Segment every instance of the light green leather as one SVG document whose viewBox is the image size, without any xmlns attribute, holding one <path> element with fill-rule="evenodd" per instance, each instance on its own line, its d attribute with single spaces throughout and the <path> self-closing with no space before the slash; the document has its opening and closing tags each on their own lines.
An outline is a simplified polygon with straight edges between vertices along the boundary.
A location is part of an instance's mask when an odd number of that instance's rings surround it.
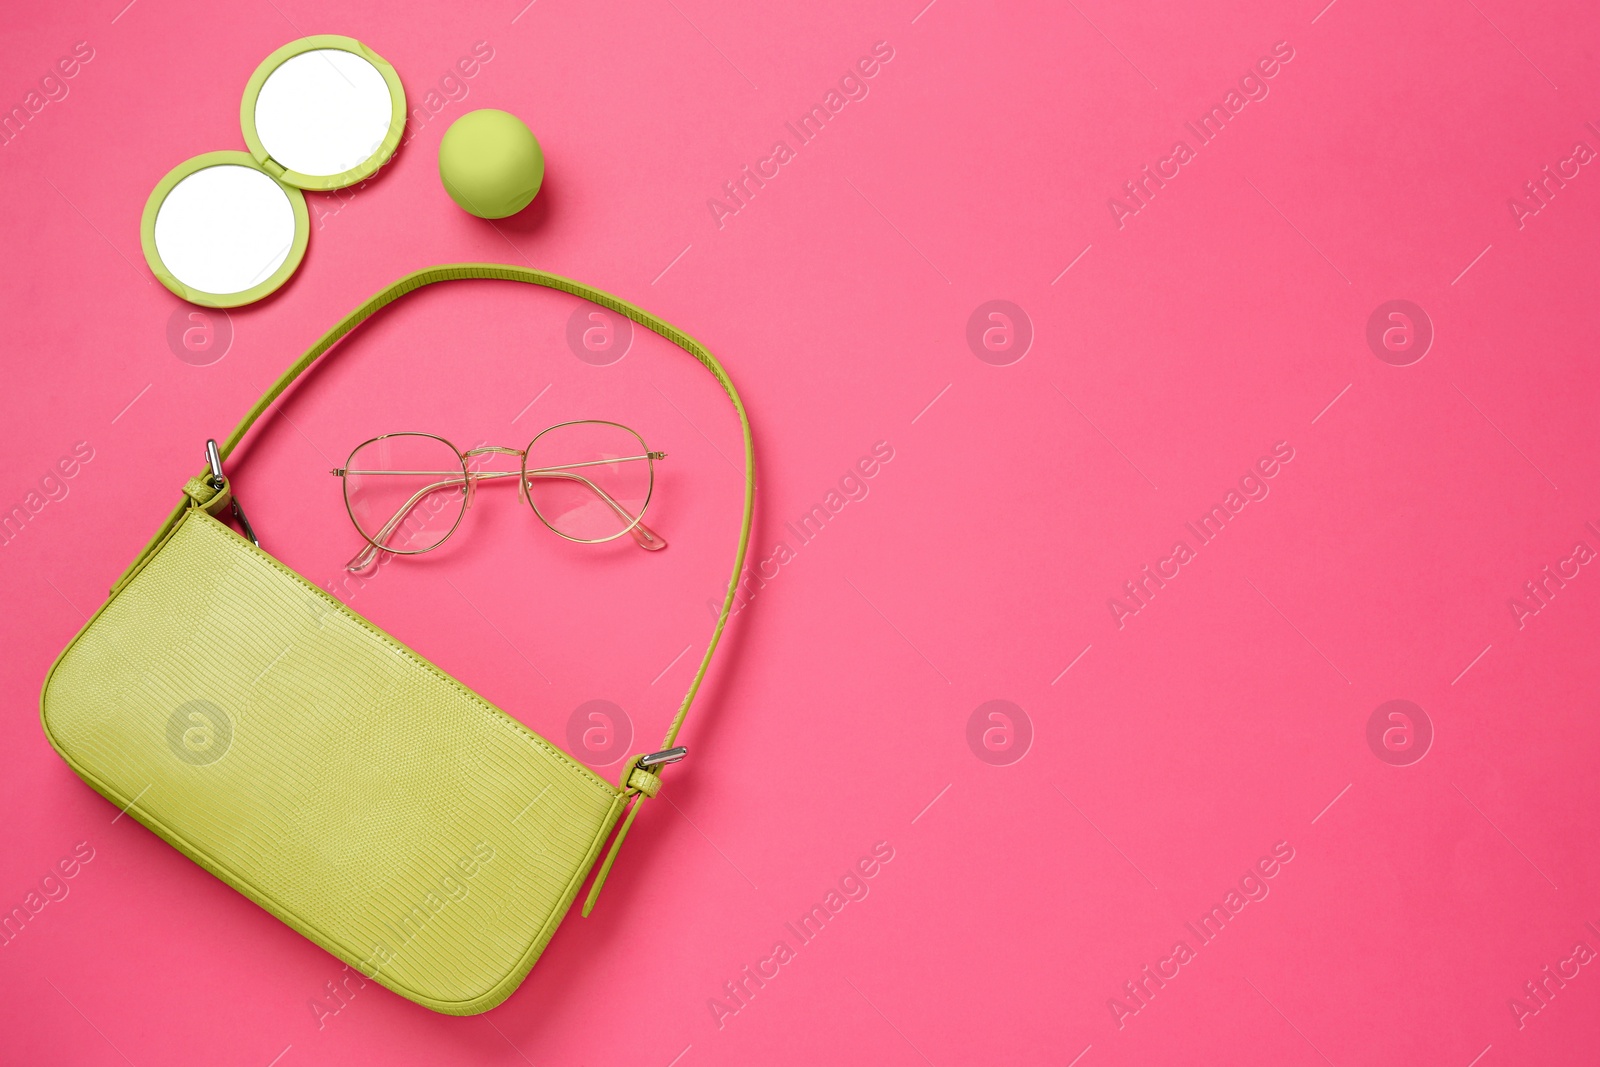
<svg viewBox="0 0 1600 1067">
<path fill-rule="evenodd" d="M 336 956 L 394 991 L 439 1012 L 474 1015 L 502 1002 L 525 977 L 567 911 L 624 810 L 632 805 L 590 893 L 590 907 L 641 802 L 659 791 L 662 780 L 631 757 L 614 787 L 216 520 L 234 492 L 198 476 L 186 483 L 184 500 L 53 666 L 41 696 L 42 722 L 52 745 L 86 782 L 194 861 Z M 747 544 L 753 500 L 753 450 L 744 410 L 726 374 L 702 346 L 631 305 L 564 279 L 517 267 L 469 264 L 418 271 L 385 290 L 330 331 L 277 382 L 221 449 L 231 454 L 252 424 L 300 373 L 375 310 L 424 284 L 485 276 L 561 288 L 629 315 L 695 355 L 722 382 L 740 415 L 747 457 L 745 507 L 728 595 L 699 668 L 661 747 L 673 745 L 725 626 Z"/>
</svg>

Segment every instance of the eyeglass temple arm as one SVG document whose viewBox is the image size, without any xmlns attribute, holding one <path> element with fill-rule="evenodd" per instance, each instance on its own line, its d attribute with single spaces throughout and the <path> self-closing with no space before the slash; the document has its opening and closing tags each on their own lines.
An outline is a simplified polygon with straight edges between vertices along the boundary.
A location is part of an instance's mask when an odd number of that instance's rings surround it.
<svg viewBox="0 0 1600 1067">
<path fill-rule="evenodd" d="M 667 542 L 641 520 L 635 521 L 624 508 L 600 487 L 582 475 L 554 469 L 541 468 L 526 472 L 529 478 L 539 477 L 565 479 L 581 482 L 598 495 L 617 515 L 623 522 L 632 524 L 628 531 L 638 545 L 646 550 L 655 551 L 666 547 Z"/>
<path fill-rule="evenodd" d="M 346 565 L 348 571 L 358 573 L 367 569 L 380 552 L 389 551 L 372 542 L 386 542 L 395 529 L 427 495 L 437 490 L 461 484 L 460 478 L 448 472 L 428 472 L 445 475 L 445 479 L 423 487 L 415 492 L 391 517 L 380 529 Z"/>
<path fill-rule="evenodd" d="M 368 568 L 379 553 L 389 550 L 371 542 L 386 542 L 394 530 L 427 495 L 437 490 L 459 485 L 461 480 L 450 472 L 427 472 L 444 475 L 444 479 L 421 488 L 398 509 L 371 540 L 346 565 L 347 570 L 358 573 Z M 537 470 L 528 472 L 529 477 L 564 478 L 581 482 L 598 495 L 624 522 L 633 523 L 628 532 L 642 549 L 656 551 L 666 547 L 666 540 L 641 521 L 635 521 L 620 504 L 602 489 L 583 476 L 560 471 Z M 469 472 L 469 478 L 489 478 L 520 477 L 521 472 L 508 471 L 504 472 Z"/>
</svg>

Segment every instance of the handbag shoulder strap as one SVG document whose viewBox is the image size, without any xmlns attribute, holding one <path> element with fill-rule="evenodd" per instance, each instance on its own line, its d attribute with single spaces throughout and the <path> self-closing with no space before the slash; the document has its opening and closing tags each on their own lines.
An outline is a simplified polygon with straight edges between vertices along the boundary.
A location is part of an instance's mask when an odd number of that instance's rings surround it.
<svg viewBox="0 0 1600 1067">
<path fill-rule="evenodd" d="M 382 289 L 332 327 L 279 377 L 220 445 L 221 458 L 226 459 L 236 450 L 250 429 L 301 374 L 374 313 L 413 291 L 440 282 L 474 279 L 490 279 L 520 282 L 560 290 L 608 308 L 659 334 L 698 360 L 721 384 L 737 413 L 744 444 L 744 486 L 742 518 L 726 595 L 700 663 L 660 747 L 672 748 L 707 672 L 731 612 L 744 562 L 752 524 L 755 483 L 753 442 L 748 418 L 739 394 L 721 364 L 703 345 L 663 320 L 615 296 L 558 275 L 514 265 L 479 263 L 438 265 L 413 272 Z M 191 488 L 205 483 L 203 476 L 191 480 L 185 497 L 145 549 L 112 588 L 113 595 L 145 564 L 197 498 Z M 229 491 L 225 486 L 207 506 L 213 511 L 224 503 Z M 627 787 L 634 776 L 632 763 L 624 770 L 623 783 Z"/>
</svg>

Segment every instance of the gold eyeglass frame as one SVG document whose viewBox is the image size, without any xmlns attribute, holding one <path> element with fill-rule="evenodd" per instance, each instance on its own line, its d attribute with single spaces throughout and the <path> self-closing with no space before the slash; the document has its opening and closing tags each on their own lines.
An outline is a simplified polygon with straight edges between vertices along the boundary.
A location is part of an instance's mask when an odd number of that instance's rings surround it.
<svg viewBox="0 0 1600 1067">
<path fill-rule="evenodd" d="M 399 431 L 370 438 L 353 447 L 344 467 L 332 468 L 329 473 L 340 477 L 346 513 L 366 545 L 346 566 L 353 572 L 364 571 L 382 552 L 397 555 L 421 555 L 436 549 L 451 539 L 470 509 L 477 481 L 517 477 L 519 493 L 542 523 L 559 537 L 581 544 L 602 544 L 629 534 L 642 549 L 657 551 L 666 547 L 666 541 L 643 521 L 654 491 L 654 462 L 666 458 L 666 452 L 651 452 L 641 436 L 633 428 L 608 420 L 574 420 L 549 426 L 534 436 L 525 449 L 486 445 L 464 451 L 442 436 L 420 431 Z M 377 537 L 386 537 L 430 492 L 459 485 L 463 488 L 463 503 L 450 529 L 434 545 L 419 549 L 393 548 L 379 543 L 367 534 L 356 517 L 350 498 L 349 474 L 435 476 L 444 479 L 419 489 L 378 531 Z M 626 521 L 624 528 L 612 535 L 593 539 L 575 537 L 557 528 L 539 509 L 528 489 L 529 478 L 542 477 L 574 480 L 585 484 Z M 624 431 L 640 444 L 640 455 L 591 460 L 528 470 L 528 456 L 540 439 L 553 431 L 579 425 L 608 425 Z M 459 477 L 454 470 L 404 471 L 352 470 L 350 464 L 361 450 L 380 441 L 401 436 L 429 438 L 445 445 L 455 454 L 460 465 Z M 645 497 L 636 516 L 582 474 L 570 473 L 576 468 L 639 460 L 647 462 L 648 481 Z M 474 471 L 468 462 L 475 457 L 494 454 L 515 455 L 521 459 L 518 471 Z"/>
</svg>

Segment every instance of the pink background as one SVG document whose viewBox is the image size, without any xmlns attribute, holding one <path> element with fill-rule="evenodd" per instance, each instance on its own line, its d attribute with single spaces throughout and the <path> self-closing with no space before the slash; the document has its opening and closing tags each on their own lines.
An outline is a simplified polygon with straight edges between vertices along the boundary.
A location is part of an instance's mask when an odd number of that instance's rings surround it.
<svg viewBox="0 0 1600 1067">
<path fill-rule="evenodd" d="M 1592 1062 L 1600 1031 L 1600 872 L 1594 780 L 1600 575 L 1572 555 L 1600 549 L 1595 354 L 1600 173 L 1587 164 L 1520 221 L 1508 201 L 1600 137 L 1599 10 L 1578 0 L 1166 4 L 930 4 L 507 3 L 450 12 L 413 3 L 110 3 L 74 11 L 38 4 L 6 12 L 0 103 L 11 108 L 83 40 L 94 55 L 3 149 L 4 509 L 55 494 L 0 551 L 4 775 L 0 775 L 0 908 L 21 907 L 81 841 L 94 857 L 0 951 L 0 1060 L 31 1064 L 821 1063 L 1570 1064 Z M 692 753 L 641 816 L 594 917 L 570 917 L 522 989 L 487 1016 L 443 1018 L 372 986 L 341 1004 L 324 993 L 340 964 L 180 857 L 77 780 L 42 737 L 36 697 L 48 666 L 175 501 L 202 452 L 325 327 L 403 271 L 459 259 L 530 263 L 621 294 L 697 335 L 725 360 L 750 405 L 759 449 L 758 561 L 784 541 L 794 554 L 738 615 L 684 739 Z M 574 708 L 597 699 L 623 708 L 643 750 L 662 732 L 706 641 L 736 522 L 738 430 L 711 377 L 651 335 L 607 367 L 579 361 L 564 340 L 573 299 L 483 283 L 422 294 L 373 324 L 265 422 L 230 472 L 269 550 L 325 587 L 357 545 L 327 470 L 368 435 L 407 428 L 515 446 L 564 417 L 618 418 L 667 451 L 650 520 L 672 543 L 663 554 L 561 543 L 507 497 L 484 493 L 446 551 L 389 567 L 345 599 L 536 730 L 563 744 Z M 422 115 L 396 159 L 354 195 L 310 194 L 314 230 L 303 268 L 272 300 L 231 312 L 226 352 L 169 345 L 168 320 L 189 310 L 150 277 L 137 238 L 146 193 L 170 167 L 198 152 L 241 148 L 238 97 L 259 59 L 292 38 L 324 31 L 360 37 L 395 65 Z M 452 119 L 491 105 L 523 116 L 548 153 L 548 182 L 530 211 L 493 227 L 454 208 L 436 179 L 436 145 Z M 1421 306 L 1436 336 L 1420 362 L 1394 367 L 1367 345 L 1368 316 L 1395 298 Z M 1367 740 L 1373 710 L 1394 698 L 1419 705 L 1435 735 L 1421 761 L 1393 766 Z M 968 318 L 997 298 L 1021 307 L 1034 336 L 1021 360 L 997 367 L 968 346 Z M 1280 441 L 1294 458 L 1203 548 L 1186 529 Z M 894 56 L 804 148 L 786 129 L 880 41 Z M 880 441 L 894 456 L 809 544 L 786 530 Z M 808 945 L 786 930 L 879 843 L 894 856 Z M 1293 56 L 1204 148 L 1187 129 L 1280 42 Z M 1208 944 L 1188 929 L 1277 846 L 1288 861 Z M 782 138 L 796 157 L 721 225 L 707 202 Z M 1196 155 L 1121 227 L 1108 201 L 1183 138 Z M 1122 625 L 1107 603 L 1184 539 L 1195 555 Z M 724 990 L 782 939 L 795 957 L 741 1003 Z M 1511 608 L 1545 566 L 1578 570 L 1534 615 Z M 991 699 L 1017 705 L 1005 729 L 969 746 L 968 721 Z M 1178 972 L 1142 1002 L 1124 989 L 1148 967 Z M 494 53 L 469 80 L 446 77 L 480 40 Z M 79 441 L 94 455 L 63 483 L 46 478 Z"/>
</svg>

